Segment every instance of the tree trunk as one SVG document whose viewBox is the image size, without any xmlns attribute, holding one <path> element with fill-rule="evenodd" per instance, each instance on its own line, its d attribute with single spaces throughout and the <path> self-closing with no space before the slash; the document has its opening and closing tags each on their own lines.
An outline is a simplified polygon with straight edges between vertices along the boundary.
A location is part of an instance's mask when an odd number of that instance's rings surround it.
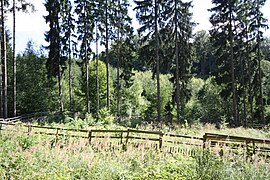
<svg viewBox="0 0 270 180">
<path fill-rule="evenodd" d="M 250 94 L 248 96 L 247 102 L 248 100 L 250 110 L 249 110 L 250 112 L 249 113 L 251 117 L 250 116 L 250 120 L 253 126 L 253 101 L 252 103 L 253 98 L 251 84 L 251 66 L 249 52 L 250 54 L 249 41 L 248 28 L 246 25 L 246 30 L 245 34 L 246 40 L 246 48 L 245 46 L 246 51 L 247 67 L 247 76 L 248 80 L 247 89 L 248 87 L 247 91 L 249 91 L 246 93 Z M 248 124 L 247 119 L 246 121 L 246 127 Z"/>
<path fill-rule="evenodd" d="M 13 0 L 13 109 L 14 107 L 13 112 L 13 113 L 14 118 L 17 114 L 16 99 L 17 96 L 16 95 L 17 93 L 16 88 L 17 90 L 16 85 L 16 50 L 15 52 L 16 44 L 16 11 L 15 13 L 16 9 L 16 2 L 17 1 Z"/>
<path fill-rule="evenodd" d="M 246 103 L 247 105 L 246 99 L 247 95 L 246 90 L 246 84 L 244 78 L 244 66 L 243 62 L 242 53 L 240 54 L 240 58 L 241 74 L 241 78 L 243 89 L 243 107 L 244 105 L 243 110 L 243 121 L 241 121 L 242 123 L 240 124 L 245 126 L 243 127 L 247 127 L 247 112 Z M 240 47 L 239 50 L 240 52 Z"/>
<path fill-rule="evenodd" d="M 117 117 L 120 122 L 121 113 L 120 110 L 120 75 L 119 64 L 119 60 L 120 56 L 118 56 L 117 65 Z"/>
<path fill-rule="evenodd" d="M 85 62 L 86 74 L 86 92 L 87 106 L 87 113 L 90 114 L 90 105 L 89 90 L 89 72 L 88 65 L 87 50 L 86 52 Z"/>
<path fill-rule="evenodd" d="M 60 60 L 59 58 L 58 71 L 58 93 L 59 97 L 60 113 L 62 114 L 64 110 L 63 96 L 62 89 L 62 76 L 61 67 Z"/>
<path fill-rule="evenodd" d="M 3 105 L 3 117 L 6 118 L 7 118 L 8 114 L 7 105 L 7 63 L 6 40 L 5 22 L 4 17 L 5 19 L 4 10 L 4 0 L 1 0 L 1 5 L 2 23 L 2 54 L 3 72 Z"/>
<path fill-rule="evenodd" d="M 117 38 L 118 42 L 117 53 L 118 58 L 117 56 L 117 117 L 119 122 L 120 122 L 121 116 L 120 101 L 120 97 L 121 99 L 120 94 L 120 57 L 121 59 L 120 50 L 120 45 L 121 47 L 120 40 L 120 23 L 118 23 Z M 119 10 L 118 11 L 117 16 L 118 22 L 120 21 Z M 118 1 L 118 8 L 120 8 L 119 0 Z"/>
<path fill-rule="evenodd" d="M 177 1 L 175 0 L 175 50 L 176 66 L 176 72 L 175 77 L 176 75 L 176 95 L 175 99 L 176 97 L 177 113 L 177 121 L 180 122 L 180 101 L 179 103 L 180 98 L 179 93 L 180 93 L 179 80 L 179 53 L 178 38 L 178 34 L 177 30 L 178 32 L 177 23 L 178 23 L 177 18 Z"/>
<path fill-rule="evenodd" d="M 105 34 L 106 42 L 105 46 L 106 52 L 106 75 L 107 91 L 107 108 L 110 112 L 110 95 L 109 80 L 109 67 L 108 46 L 109 41 L 108 36 L 108 0 L 106 0 L 105 15 L 105 28 L 106 30 Z"/>
<path fill-rule="evenodd" d="M 70 111 L 74 112 L 72 111 L 74 111 L 73 102 L 73 96 L 72 91 L 73 93 L 72 80 L 72 66 L 71 51 L 71 39 L 69 36 L 69 51 L 68 49 L 69 53 L 68 51 L 69 55 L 68 54 L 69 58 L 68 56 L 69 60 L 69 91 L 70 107 Z"/>
<path fill-rule="evenodd" d="M 99 72 L 98 57 L 98 25 L 96 21 L 96 96 L 97 100 L 96 109 L 98 115 L 99 111 L 100 101 L 99 94 Z"/>
<path fill-rule="evenodd" d="M 155 46 L 156 62 L 156 68 L 157 84 L 157 114 L 158 112 L 157 121 L 159 121 L 160 123 L 161 119 L 161 109 L 160 86 L 160 74 L 159 63 L 160 65 L 159 58 L 159 46 L 158 29 L 158 18 L 157 20 L 158 12 L 158 5 L 157 0 L 155 0 L 155 44 L 156 48 Z"/>
<path fill-rule="evenodd" d="M 260 92 L 260 103 L 261 119 L 261 123 L 265 124 L 264 109 L 263 93 L 262 83 L 262 79 L 261 64 L 261 56 L 260 43 L 261 39 L 260 41 L 260 35 L 258 31 L 258 38 L 257 36 L 258 46 L 258 62 L 259 76 L 259 80 L 260 88 L 259 86 Z"/>
<path fill-rule="evenodd" d="M 3 25 L 2 24 L 4 20 L 4 16 L 3 5 L 3 0 L 1 0 L 1 36 L 0 41 L 1 39 L 0 46 L 0 54 L 1 52 L 0 65 L 1 65 L 0 68 L 0 102 L 1 100 L 0 105 L 0 117 L 3 118 L 3 113 L 4 115 L 3 110 L 3 60 L 4 56 L 3 49 L 3 33 L 5 30 Z"/>
<path fill-rule="evenodd" d="M 3 57 L 2 59 L 3 56 L 1 55 L 3 55 L 2 50 L 2 33 L 3 29 L 1 27 L 1 34 L 0 38 L 1 36 L 0 41 L 1 39 L 0 46 L 0 118 L 3 118 L 3 90 L 2 92 L 3 86 L 3 80 L 2 82 L 3 78 L 3 73 L 2 69 L 3 71 L 2 64 Z M 1 16 L 2 18 L 2 15 Z"/>
<path fill-rule="evenodd" d="M 237 106 L 236 92 L 235 81 L 234 64 L 233 49 L 233 40 L 232 23 L 232 10 L 230 10 L 230 20 L 229 24 L 230 22 L 229 29 L 230 27 L 229 31 L 230 47 L 230 56 L 231 72 L 232 87 L 233 99 L 233 123 L 237 124 L 238 123 L 238 119 Z"/>
</svg>

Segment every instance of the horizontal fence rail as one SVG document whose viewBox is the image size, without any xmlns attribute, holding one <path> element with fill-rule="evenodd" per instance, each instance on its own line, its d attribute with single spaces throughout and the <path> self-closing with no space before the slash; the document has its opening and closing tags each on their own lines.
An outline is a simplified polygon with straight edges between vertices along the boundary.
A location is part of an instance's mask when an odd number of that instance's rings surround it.
<svg viewBox="0 0 270 180">
<path fill-rule="evenodd" d="M 113 142 L 126 148 L 128 144 L 137 147 L 149 143 L 151 147 L 162 150 L 162 151 L 177 152 L 182 151 L 183 148 L 187 146 L 192 147 L 200 147 L 204 149 L 209 149 L 219 147 L 222 149 L 223 147 L 227 147 L 231 149 L 236 149 L 240 148 L 244 149 L 247 153 L 252 155 L 258 152 L 269 153 L 268 155 L 270 158 L 270 139 L 254 138 L 228 135 L 211 133 L 206 133 L 201 137 L 191 136 L 178 134 L 164 133 L 160 131 L 149 131 L 132 129 L 120 130 L 94 129 L 77 129 L 57 127 L 43 126 L 29 124 L 24 124 L 14 123 L 12 119 L 11 121 L 4 121 L 0 122 L 0 131 L 5 130 L 9 131 L 13 129 L 7 128 L 10 126 L 17 127 L 17 130 L 25 133 L 32 134 L 43 134 L 56 137 L 56 142 L 61 136 L 65 136 L 79 138 L 88 139 L 89 144 L 93 144 L 94 141 L 100 144 L 102 140 L 107 139 L 110 141 L 110 146 Z"/>
<path fill-rule="evenodd" d="M 246 154 L 250 156 L 260 153 L 260 155 L 263 155 L 269 158 L 270 156 L 270 139 L 254 138 L 247 137 L 235 136 L 221 134 L 209 133 L 205 133 L 203 137 L 203 147 L 204 149 L 209 148 L 207 149 L 214 148 L 218 148 L 223 149 L 223 147 L 227 147 L 233 150 L 239 150 L 239 148 L 242 148 L 245 152 Z"/>
<path fill-rule="evenodd" d="M 49 114 L 50 113 L 44 112 L 36 112 L 38 113 L 33 113 L 25 115 L 18 116 L 9 118 L 0 118 L 0 122 L 5 122 L 14 123 L 20 121 L 28 121 L 33 119 L 37 120 L 47 118 Z"/>
</svg>

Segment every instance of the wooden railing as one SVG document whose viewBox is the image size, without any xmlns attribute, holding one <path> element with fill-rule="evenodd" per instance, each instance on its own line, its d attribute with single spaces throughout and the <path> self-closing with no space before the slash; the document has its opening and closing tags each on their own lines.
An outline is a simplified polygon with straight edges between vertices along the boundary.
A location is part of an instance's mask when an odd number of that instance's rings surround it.
<svg viewBox="0 0 270 180">
<path fill-rule="evenodd" d="M 5 122 L 14 123 L 20 121 L 28 121 L 33 119 L 36 120 L 45 118 L 49 115 L 48 114 L 47 112 L 36 112 L 38 113 L 33 113 L 25 115 L 19 116 L 8 118 L 0 118 L 0 122 Z"/>
<path fill-rule="evenodd" d="M 93 129 L 79 129 L 65 128 L 45 126 L 41 126 L 29 124 L 18 124 L 11 122 L 0 122 L 0 130 L 12 130 L 12 128 L 7 128 L 10 126 L 18 126 L 17 130 L 30 134 L 44 134 L 56 137 L 56 142 L 60 136 L 64 136 L 88 139 L 90 145 L 94 141 L 101 141 L 106 138 L 113 142 L 117 141 L 121 145 L 126 146 L 129 144 L 138 144 L 153 143 L 157 149 L 172 151 L 172 149 L 178 148 L 180 149 L 185 146 L 194 147 L 201 147 L 204 149 L 210 149 L 214 147 L 224 148 L 225 146 L 231 149 L 236 149 L 243 148 L 247 153 L 252 155 L 258 152 L 266 153 L 266 154 L 270 155 L 270 139 L 254 138 L 245 137 L 237 136 L 233 136 L 221 134 L 205 133 L 203 137 L 190 136 L 177 134 L 164 133 L 160 131 L 149 131 L 132 129 L 122 130 Z"/>
<path fill-rule="evenodd" d="M 210 133 L 206 133 L 203 137 L 203 148 L 210 148 L 217 147 L 221 148 L 225 146 L 231 148 L 229 149 L 234 149 L 238 150 L 240 148 L 245 149 L 246 153 L 249 155 L 254 155 L 258 152 L 265 154 L 270 155 L 270 139 L 254 138 L 247 137 L 235 136 L 220 134 Z"/>
</svg>

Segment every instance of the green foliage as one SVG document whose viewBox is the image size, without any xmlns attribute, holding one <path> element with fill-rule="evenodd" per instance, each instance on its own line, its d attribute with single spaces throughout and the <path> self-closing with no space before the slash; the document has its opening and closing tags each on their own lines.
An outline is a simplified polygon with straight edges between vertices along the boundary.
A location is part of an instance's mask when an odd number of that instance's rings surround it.
<svg viewBox="0 0 270 180">
<path fill-rule="evenodd" d="M 84 105 L 85 98 L 82 94 L 81 85 L 82 82 L 81 81 L 82 73 L 80 68 L 76 63 L 72 63 L 71 65 L 72 73 L 72 100 L 70 105 L 69 88 L 69 74 L 68 76 L 69 68 L 71 67 L 67 66 L 67 70 L 65 72 L 62 76 L 63 77 L 62 81 L 63 97 L 65 110 L 67 111 L 71 110 L 75 112 L 82 112 L 85 106 Z M 74 59 L 71 61 L 75 61 L 75 59 Z M 72 107 L 69 106 L 71 105 Z"/>
<path fill-rule="evenodd" d="M 67 126 L 69 126 L 76 129 L 84 129 L 90 127 L 88 126 L 92 126 L 96 124 L 96 120 L 93 118 L 92 114 L 85 113 L 85 118 L 83 119 L 77 116 L 73 117 L 75 118 L 68 117 L 70 116 L 65 117 L 65 124 L 66 122 Z"/>
<path fill-rule="evenodd" d="M 192 156 L 186 156 L 179 154 L 168 154 L 161 152 L 150 150 L 146 150 L 130 149 L 126 151 L 114 151 L 112 152 L 103 150 L 95 151 L 88 145 L 77 140 L 68 142 L 68 144 L 59 143 L 52 147 L 50 143 L 51 139 L 45 136 L 35 136 L 8 134 L 4 132 L 0 138 L 0 176 L 4 179 L 103 179 L 134 179 L 143 180 L 147 179 L 151 180 L 160 179 L 164 180 L 175 179 L 244 179 L 270 179 L 270 169 L 269 162 L 263 159 L 259 159 L 253 162 L 247 161 L 241 157 L 232 156 L 230 160 L 214 155 L 207 151 L 202 151 L 196 148 L 196 155 Z M 16 145 L 23 139 L 34 138 L 36 142 L 23 151 Z"/>
<path fill-rule="evenodd" d="M 196 73 L 196 76 L 201 78 L 206 79 L 217 70 L 216 63 L 216 59 L 214 56 L 214 48 L 211 42 L 210 41 L 210 36 L 208 32 L 204 30 L 196 32 L 194 43 L 195 54 L 196 56 L 194 63 L 193 61 L 192 73 Z"/>
<path fill-rule="evenodd" d="M 99 113 L 95 111 L 98 109 L 97 108 L 96 106 L 97 102 L 96 89 L 96 69 L 95 71 L 96 66 L 96 62 L 95 61 L 91 61 L 89 65 L 89 80 L 90 88 L 89 86 L 90 100 L 92 105 L 91 108 L 92 112 Z M 99 87 L 99 98 L 100 106 L 101 108 L 106 106 L 106 64 L 103 62 L 99 60 L 98 63 L 99 73 L 98 71 Z M 109 76 L 110 87 L 110 91 L 113 92 L 112 82 L 112 78 L 110 77 Z"/>
<path fill-rule="evenodd" d="M 17 99 L 17 108 L 19 114 L 27 114 L 35 112 L 44 112 L 52 110 L 56 107 L 56 102 L 55 95 L 57 94 L 57 90 L 55 86 L 51 86 L 49 82 L 46 77 L 46 66 L 45 68 L 46 59 L 44 55 L 34 50 L 34 44 L 30 41 L 27 45 L 25 52 L 17 57 Z"/>
<path fill-rule="evenodd" d="M 112 125 L 114 120 L 114 116 L 111 114 L 110 113 L 107 108 L 102 108 L 99 113 L 98 116 L 98 123 L 102 125 Z"/>
<path fill-rule="evenodd" d="M 262 71 L 264 75 L 263 80 L 263 90 L 265 101 L 265 113 L 266 119 L 269 119 L 269 118 L 270 116 L 270 62 L 265 60 L 263 61 L 262 62 Z M 266 123 L 270 123 L 270 121 L 268 120 L 269 121 Z"/>
<path fill-rule="evenodd" d="M 56 77 L 60 74 L 61 74 L 60 70 L 61 70 L 60 66 L 64 64 L 63 59 L 61 59 L 61 39 L 60 32 L 61 34 L 60 23 L 61 25 L 60 17 L 61 1 L 47 0 L 46 1 L 44 5 L 47 11 L 49 12 L 48 15 L 44 16 L 45 20 L 45 22 L 49 24 L 50 29 L 45 34 L 45 39 L 49 44 L 50 45 L 46 48 L 50 51 L 49 52 L 46 64 L 47 71 L 48 77 L 51 81 L 51 78 Z"/>
<path fill-rule="evenodd" d="M 22 136 L 18 138 L 18 142 L 21 148 L 24 150 L 28 149 L 33 145 L 34 141 L 32 137 L 26 136 Z"/>
<path fill-rule="evenodd" d="M 213 77 L 208 78 L 210 79 L 204 80 L 196 78 L 192 78 L 190 86 L 191 86 L 192 92 L 192 96 L 190 100 L 188 101 L 185 112 L 185 115 L 189 122 L 193 122 L 195 121 L 200 122 L 217 123 L 221 122 L 223 116 L 226 115 L 226 102 L 221 98 L 220 93 L 220 88 L 215 82 Z"/>
<path fill-rule="evenodd" d="M 264 28 L 267 28 L 266 20 L 260 9 L 265 5 L 266 0 L 256 1 L 231 1 L 213 0 L 214 7 L 209 10 L 213 13 L 210 19 L 213 28 L 210 31 L 212 46 L 215 47 L 214 54 L 215 55 L 218 68 L 217 72 L 215 73 L 216 81 L 222 88 L 220 94 L 225 101 L 231 101 L 233 111 L 230 112 L 233 118 L 231 122 L 237 125 L 239 125 L 244 122 L 253 122 L 257 119 L 257 122 L 263 122 L 263 98 L 260 90 L 262 82 L 260 68 L 261 70 L 261 52 L 260 47 Z"/>
<path fill-rule="evenodd" d="M 156 97 L 156 80 L 152 78 L 152 74 L 149 70 L 145 72 L 134 72 L 133 82 L 132 86 L 126 88 L 122 90 L 122 98 L 121 111 L 123 115 L 129 117 L 129 118 L 134 117 L 144 117 L 147 121 L 155 119 L 156 111 L 156 106 L 157 102 Z M 169 80 L 169 75 L 160 75 L 160 81 L 162 85 L 161 88 L 161 112 L 164 113 L 166 104 L 170 101 L 173 89 L 172 84 Z"/>
</svg>

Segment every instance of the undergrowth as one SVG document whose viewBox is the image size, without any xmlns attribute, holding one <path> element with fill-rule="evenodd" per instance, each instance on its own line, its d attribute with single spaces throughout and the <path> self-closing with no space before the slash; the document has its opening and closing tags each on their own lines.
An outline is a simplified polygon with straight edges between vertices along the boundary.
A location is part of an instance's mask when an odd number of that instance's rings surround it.
<svg viewBox="0 0 270 180">
<path fill-rule="evenodd" d="M 257 157 L 256 159 L 248 160 L 239 156 L 228 158 L 221 157 L 208 152 L 197 149 L 196 155 L 190 156 L 186 156 L 182 154 L 175 154 L 160 152 L 155 150 L 151 150 L 132 148 L 128 148 L 126 151 L 122 150 L 113 150 L 109 151 L 101 149 L 98 150 L 90 146 L 86 141 L 74 138 L 66 139 L 61 139 L 56 143 L 53 137 L 42 135 L 30 135 L 13 132 L 1 131 L 0 144 L 0 175 L 1 179 L 109 179 L 190 179 L 270 179 L 270 165 L 268 160 Z"/>
</svg>

